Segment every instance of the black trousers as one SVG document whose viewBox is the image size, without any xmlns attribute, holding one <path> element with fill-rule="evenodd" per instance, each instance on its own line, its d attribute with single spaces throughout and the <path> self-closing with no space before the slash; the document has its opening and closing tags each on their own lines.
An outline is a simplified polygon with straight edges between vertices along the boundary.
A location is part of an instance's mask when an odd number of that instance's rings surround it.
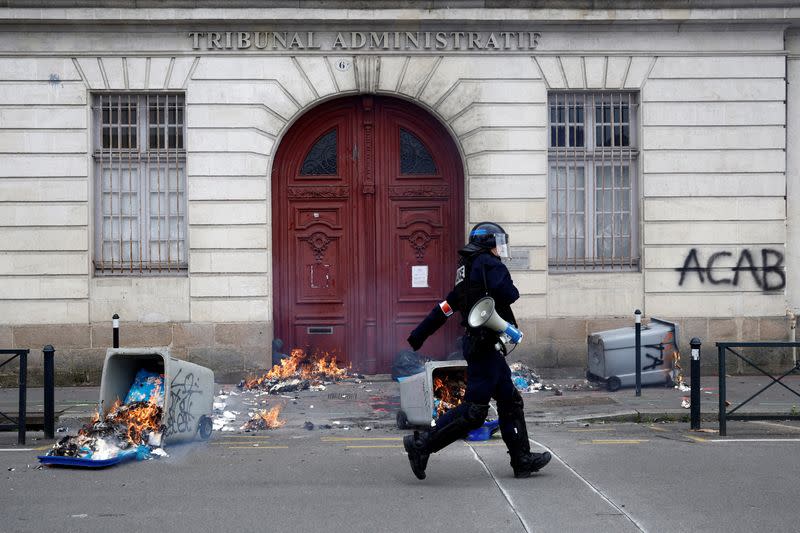
<svg viewBox="0 0 800 533">
<path fill-rule="evenodd" d="M 476 429 L 483 424 L 485 417 L 481 420 L 475 420 L 474 415 L 475 409 L 471 409 L 469 404 L 488 405 L 491 398 L 496 400 L 501 432 L 514 431 L 512 407 L 515 397 L 519 398 L 511 378 L 511 372 L 503 354 L 494 350 L 484 351 L 471 350 L 470 354 L 466 355 L 467 363 L 467 381 L 464 401 L 457 407 L 448 411 L 437 419 L 436 426 L 440 428 L 454 421 L 459 417 L 469 418 L 471 429 Z"/>
</svg>

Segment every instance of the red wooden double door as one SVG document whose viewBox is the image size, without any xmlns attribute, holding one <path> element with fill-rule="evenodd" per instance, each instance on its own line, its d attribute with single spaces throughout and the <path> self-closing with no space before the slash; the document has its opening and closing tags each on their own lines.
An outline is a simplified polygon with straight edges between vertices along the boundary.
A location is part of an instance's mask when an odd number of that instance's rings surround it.
<svg viewBox="0 0 800 533">
<path fill-rule="evenodd" d="M 458 151 L 446 130 L 428 112 L 402 100 L 375 96 L 357 96 L 330 101 L 308 112 L 291 128 L 280 145 L 273 168 L 272 186 L 274 335 L 284 340 L 285 348 L 300 347 L 331 351 L 363 372 L 388 372 L 396 352 L 407 347 L 405 340 L 409 332 L 453 286 L 458 249 L 463 243 L 463 172 Z M 456 319 L 426 343 L 423 352 L 438 358 L 452 351 L 457 329 Z"/>
</svg>

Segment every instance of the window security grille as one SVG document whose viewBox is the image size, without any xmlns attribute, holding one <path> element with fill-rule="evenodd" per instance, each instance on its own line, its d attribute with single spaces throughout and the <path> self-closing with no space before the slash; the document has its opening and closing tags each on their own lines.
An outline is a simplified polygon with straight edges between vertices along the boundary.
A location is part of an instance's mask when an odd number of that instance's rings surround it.
<svg viewBox="0 0 800 533">
<path fill-rule="evenodd" d="M 186 223 L 186 193 L 185 103 L 183 94 L 165 93 L 138 94 L 125 93 L 121 94 L 95 94 L 93 100 L 95 188 L 95 216 L 96 226 L 94 264 L 98 274 L 142 274 L 175 273 L 187 270 Z"/>
<path fill-rule="evenodd" d="M 573 93 L 554 92 L 549 95 L 549 199 L 549 240 L 548 263 L 551 271 L 578 271 L 635 270 L 639 269 L 637 168 L 638 154 L 636 132 L 637 103 L 635 94 L 629 92 Z"/>
</svg>

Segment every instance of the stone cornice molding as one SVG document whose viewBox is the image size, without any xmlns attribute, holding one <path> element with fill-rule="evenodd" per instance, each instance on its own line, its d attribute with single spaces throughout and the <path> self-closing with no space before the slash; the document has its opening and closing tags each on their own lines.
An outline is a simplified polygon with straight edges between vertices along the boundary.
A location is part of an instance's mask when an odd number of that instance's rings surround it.
<svg viewBox="0 0 800 533">
<path fill-rule="evenodd" d="M 373 9 L 243 8 L 118 8 L 82 7 L 0 8 L 0 23 L 71 23 L 112 24 L 127 23 L 164 24 L 235 23 L 248 25 L 274 23 L 328 26 L 332 25 L 385 24 L 401 25 L 404 20 L 414 25 L 425 22 L 446 26 L 458 24 L 479 24 L 485 26 L 494 24 L 517 25 L 633 23 L 769 23 L 800 24 L 800 6 L 792 7 L 726 7 L 717 8 L 583 9 L 537 8 L 528 9 L 500 8 L 409 9 Z"/>
</svg>

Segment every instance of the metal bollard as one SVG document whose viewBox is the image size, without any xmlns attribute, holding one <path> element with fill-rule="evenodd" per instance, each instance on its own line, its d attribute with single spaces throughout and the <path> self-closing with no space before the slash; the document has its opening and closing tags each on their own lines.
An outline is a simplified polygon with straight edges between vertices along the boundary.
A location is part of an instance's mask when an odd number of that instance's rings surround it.
<svg viewBox="0 0 800 533">
<path fill-rule="evenodd" d="M 635 394 L 637 397 L 641 396 L 641 314 L 641 310 L 637 309 L 634 311 L 635 317 L 635 390 Z"/>
<path fill-rule="evenodd" d="M 50 345 L 43 346 L 44 370 L 44 434 L 46 438 L 54 438 L 54 347 Z"/>
<path fill-rule="evenodd" d="M 718 372 L 719 394 L 718 402 L 719 424 L 719 432 L 720 436 L 726 436 L 727 411 L 726 400 L 726 370 L 725 349 L 718 341 L 717 345 L 718 351 Z"/>
<path fill-rule="evenodd" d="M 119 348 L 119 315 L 115 313 L 112 318 L 113 337 L 112 348 Z"/>
<path fill-rule="evenodd" d="M 19 359 L 19 375 L 18 380 L 19 394 L 18 405 L 19 409 L 18 418 L 18 445 L 25 445 L 26 441 L 27 405 L 27 358 L 29 350 L 20 350 L 18 357 Z"/>
<path fill-rule="evenodd" d="M 691 365 L 690 369 L 691 373 L 691 390 L 690 394 L 691 408 L 690 428 L 693 430 L 699 430 L 701 425 L 700 420 L 700 408 L 701 398 L 700 391 L 701 385 L 700 372 L 701 374 L 700 365 L 701 339 L 695 337 L 690 340 L 691 354 Z"/>
</svg>

